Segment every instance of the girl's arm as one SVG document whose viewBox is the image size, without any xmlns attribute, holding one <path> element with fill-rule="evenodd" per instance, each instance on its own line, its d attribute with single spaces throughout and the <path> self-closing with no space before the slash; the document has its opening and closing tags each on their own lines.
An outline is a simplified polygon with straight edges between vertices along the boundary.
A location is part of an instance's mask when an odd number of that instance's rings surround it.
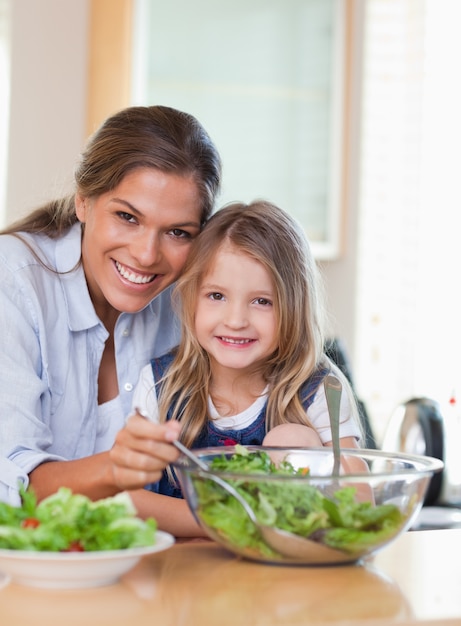
<svg viewBox="0 0 461 626">
<path fill-rule="evenodd" d="M 103 453 L 78 461 L 45 463 L 31 473 L 31 484 L 41 499 L 61 486 L 68 485 L 74 492 L 83 493 L 94 499 L 114 495 L 121 490 L 109 481 L 100 480 L 101 475 L 97 474 L 105 464 L 102 459 L 109 453 Z M 140 517 L 145 518 L 152 517 L 157 521 L 159 529 L 170 533 L 177 537 L 202 537 L 207 536 L 195 520 L 185 500 L 153 493 L 144 489 L 128 491 Z M 146 474 L 148 482 L 156 482 L 159 478 L 159 472 L 155 472 Z"/>
<path fill-rule="evenodd" d="M 344 472 L 352 474 L 356 473 L 361 474 L 369 474 L 367 463 L 359 457 L 355 457 L 351 455 L 344 457 L 343 455 L 341 464 Z M 341 449 L 359 449 L 360 447 L 355 437 L 344 437 L 340 439 L 340 445 Z M 331 447 L 333 445 L 331 441 L 324 445 Z"/>
<path fill-rule="evenodd" d="M 159 529 L 170 533 L 177 537 L 185 538 L 206 537 L 206 534 L 196 521 L 185 499 L 177 498 L 150 492 L 146 490 L 143 489 L 135 491 L 131 491 L 130 495 L 141 518 L 153 517 L 157 521 Z"/>
</svg>

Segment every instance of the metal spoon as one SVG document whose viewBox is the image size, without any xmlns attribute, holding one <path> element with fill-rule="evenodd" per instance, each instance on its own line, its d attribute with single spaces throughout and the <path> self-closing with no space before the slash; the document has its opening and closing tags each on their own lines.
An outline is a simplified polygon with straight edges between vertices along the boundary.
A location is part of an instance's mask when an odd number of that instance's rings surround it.
<svg viewBox="0 0 461 626">
<path fill-rule="evenodd" d="M 324 380 L 325 393 L 330 419 L 331 431 L 332 435 L 333 455 L 334 461 L 332 475 L 335 476 L 339 475 L 340 469 L 340 449 L 339 426 L 340 405 L 342 390 L 342 385 L 340 381 L 332 375 L 327 375 Z"/>
</svg>

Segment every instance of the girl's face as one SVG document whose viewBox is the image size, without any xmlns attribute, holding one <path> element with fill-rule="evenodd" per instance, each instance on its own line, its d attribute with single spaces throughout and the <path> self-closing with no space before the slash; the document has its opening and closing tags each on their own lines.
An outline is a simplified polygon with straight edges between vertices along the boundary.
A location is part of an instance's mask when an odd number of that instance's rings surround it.
<svg viewBox="0 0 461 626">
<path fill-rule="evenodd" d="M 254 367 L 272 354 L 277 346 L 277 322 L 274 304 L 275 292 L 270 274 L 261 263 L 225 244 L 217 253 L 200 286 L 198 294 L 195 321 L 195 330 L 199 343 L 210 356 L 213 369 L 219 366 L 222 370 L 239 370 L 239 375 L 244 370 L 252 371 Z"/>
<path fill-rule="evenodd" d="M 128 173 L 116 188 L 95 198 L 76 197 L 77 218 L 85 224 L 82 245 L 83 266 L 91 297 L 98 314 L 103 321 L 116 312 L 136 312 L 142 309 L 156 296 L 177 279 L 186 260 L 192 241 L 200 232 L 201 210 L 201 201 L 196 183 L 191 179 L 149 168 L 141 168 Z"/>
</svg>

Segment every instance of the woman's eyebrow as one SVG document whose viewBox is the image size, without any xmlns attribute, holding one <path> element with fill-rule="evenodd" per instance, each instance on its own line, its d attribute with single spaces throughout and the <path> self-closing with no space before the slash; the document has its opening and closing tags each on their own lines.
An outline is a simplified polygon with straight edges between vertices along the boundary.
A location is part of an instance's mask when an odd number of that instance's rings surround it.
<svg viewBox="0 0 461 626">
<path fill-rule="evenodd" d="M 130 209 L 132 212 L 138 214 L 136 215 L 140 215 L 143 213 L 139 210 L 129 202 L 128 201 L 121 198 L 115 197 L 111 197 L 111 201 L 116 203 L 121 204 Z"/>
<path fill-rule="evenodd" d="M 111 201 L 116 203 L 121 204 L 130 210 L 130 211 L 138 216 L 142 216 L 146 213 L 138 209 L 134 206 L 128 201 L 117 197 L 112 197 Z M 170 228 L 191 227 L 200 229 L 200 222 L 196 221 L 190 221 L 179 222 L 171 225 Z"/>
</svg>

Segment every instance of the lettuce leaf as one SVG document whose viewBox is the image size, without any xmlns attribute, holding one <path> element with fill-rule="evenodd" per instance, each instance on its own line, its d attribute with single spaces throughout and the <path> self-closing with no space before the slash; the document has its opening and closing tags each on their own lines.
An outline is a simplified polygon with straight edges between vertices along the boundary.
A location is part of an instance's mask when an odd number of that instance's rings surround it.
<svg viewBox="0 0 461 626">
<path fill-rule="evenodd" d="M 136 511 L 129 496 L 125 493 L 93 502 L 88 498 L 80 494 L 73 494 L 70 489 L 60 488 L 57 492 L 38 503 L 32 490 L 21 490 L 22 507 L 14 507 L 5 503 L 0 503 L 0 548 L 41 551 L 65 551 L 77 548 L 84 551 L 105 550 L 114 550 L 145 546 L 154 544 L 157 525 L 154 519 L 144 521 L 136 516 Z"/>
</svg>

